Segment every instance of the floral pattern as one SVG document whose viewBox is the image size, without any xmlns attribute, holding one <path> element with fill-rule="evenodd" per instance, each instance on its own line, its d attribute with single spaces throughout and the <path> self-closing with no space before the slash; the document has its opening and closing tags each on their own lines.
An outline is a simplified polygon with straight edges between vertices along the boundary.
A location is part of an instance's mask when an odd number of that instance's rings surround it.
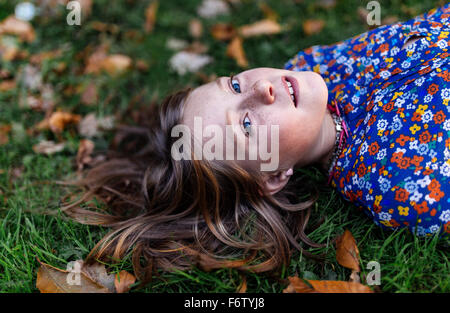
<svg viewBox="0 0 450 313">
<path fill-rule="evenodd" d="M 450 56 L 448 49 L 450 42 L 450 3 L 407 21 L 382 26 L 346 40 L 329 45 L 316 45 L 300 52 L 285 64 L 284 69 L 296 71 L 315 71 L 323 77 L 328 87 L 329 94 L 328 101 L 336 100 L 349 129 L 349 136 L 342 152 L 339 156 L 334 169 L 331 185 L 339 191 L 346 200 L 353 202 L 374 220 L 377 225 L 387 229 L 407 227 L 418 236 L 429 236 L 438 232 L 446 236 L 450 231 Z M 424 36 L 402 50 L 403 44 L 412 36 Z"/>
</svg>

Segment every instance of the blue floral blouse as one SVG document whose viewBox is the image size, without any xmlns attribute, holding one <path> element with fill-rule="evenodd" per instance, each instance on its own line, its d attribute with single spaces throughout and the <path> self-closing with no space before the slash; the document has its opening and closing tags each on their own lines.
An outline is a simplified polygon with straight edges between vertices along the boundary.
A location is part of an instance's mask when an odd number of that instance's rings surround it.
<svg viewBox="0 0 450 313">
<path fill-rule="evenodd" d="M 300 52 L 285 64 L 284 69 L 296 71 L 313 71 L 321 74 L 327 85 L 329 93 L 328 102 L 335 100 L 349 129 L 349 136 L 333 170 L 331 184 L 345 199 L 354 203 L 371 217 L 376 224 L 384 228 L 395 229 L 406 226 L 415 234 L 429 236 L 434 233 L 450 234 L 450 57 L 448 49 L 450 42 L 450 3 L 407 21 L 382 26 L 351 38 L 331 45 L 316 45 Z M 417 36 L 424 36 L 403 49 L 403 45 L 410 38 Z"/>
</svg>

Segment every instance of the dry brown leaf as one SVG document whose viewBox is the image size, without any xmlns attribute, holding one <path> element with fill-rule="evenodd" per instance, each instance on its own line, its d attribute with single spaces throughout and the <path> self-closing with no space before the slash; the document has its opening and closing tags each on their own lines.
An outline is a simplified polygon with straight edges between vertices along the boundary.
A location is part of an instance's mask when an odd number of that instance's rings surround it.
<svg viewBox="0 0 450 313">
<path fill-rule="evenodd" d="M 96 104 L 97 104 L 98 100 L 98 94 L 96 85 L 92 83 L 89 83 L 84 90 L 81 95 L 81 99 L 80 99 L 82 104 L 89 106 Z"/>
<path fill-rule="evenodd" d="M 130 68 L 132 63 L 131 58 L 125 55 L 119 54 L 116 54 L 108 56 L 102 61 L 101 66 L 101 68 L 111 75 L 116 75 L 121 73 L 125 71 Z"/>
<path fill-rule="evenodd" d="M 78 149 L 76 158 L 76 162 L 78 170 L 82 170 L 86 164 L 89 164 L 92 160 L 92 159 L 91 155 L 94 149 L 95 145 L 91 140 L 87 139 L 81 139 L 80 142 Z"/>
<path fill-rule="evenodd" d="M 235 59 L 237 63 L 240 67 L 244 68 L 248 67 L 248 62 L 246 58 L 245 52 L 243 48 L 243 45 L 242 40 L 240 37 L 236 36 L 229 44 L 226 51 L 226 55 L 230 57 Z"/>
<path fill-rule="evenodd" d="M 114 279 L 114 284 L 117 293 L 124 293 L 129 291 L 130 290 L 130 286 L 135 283 L 136 279 L 133 275 L 124 270 L 121 271 L 121 272 L 117 274 L 115 280 Z"/>
<path fill-rule="evenodd" d="M 108 288 L 100 285 L 88 277 L 81 271 L 78 273 L 71 272 L 59 269 L 39 261 L 41 265 L 39 268 L 37 275 L 36 286 L 40 291 L 42 293 L 107 293 L 109 292 Z M 74 275 L 79 275 L 79 284 L 73 280 Z"/>
<path fill-rule="evenodd" d="M 100 32 L 110 32 L 111 34 L 115 34 L 119 32 L 119 30 L 120 30 L 118 25 L 110 23 L 105 23 L 98 21 L 94 21 L 90 23 L 89 26 L 93 29 Z"/>
<path fill-rule="evenodd" d="M 193 37 L 197 39 L 201 37 L 203 33 L 203 26 L 200 20 L 198 19 L 192 19 L 189 23 L 189 32 L 191 35 Z"/>
<path fill-rule="evenodd" d="M 87 57 L 85 70 L 84 73 L 87 74 L 92 73 L 96 74 L 100 72 L 103 60 L 107 57 L 107 53 L 109 49 L 109 45 L 107 44 L 101 44 L 96 48 L 94 52 Z"/>
<path fill-rule="evenodd" d="M 282 291 L 285 293 L 371 293 L 373 292 L 369 287 L 356 282 L 336 281 L 330 281 L 308 280 L 304 280 L 298 277 L 288 277 L 290 282 L 289 286 Z"/>
<path fill-rule="evenodd" d="M 137 61 L 136 59 L 135 65 L 136 69 L 140 70 L 138 71 L 147 72 L 149 70 L 150 66 L 147 61 L 142 59 L 138 59 Z"/>
<path fill-rule="evenodd" d="M 214 25 L 211 29 L 211 33 L 214 39 L 226 41 L 231 39 L 235 37 L 236 35 L 236 29 L 232 26 L 234 25 L 223 23 L 219 23 Z"/>
<path fill-rule="evenodd" d="M 0 125 L 0 146 L 5 144 L 9 142 L 9 138 L 8 134 L 9 134 L 12 128 L 12 126 L 10 125 Z"/>
<path fill-rule="evenodd" d="M 316 5 L 323 8 L 328 9 L 332 8 L 336 6 L 336 0 L 320 0 L 316 2 Z"/>
<path fill-rule="evenodd" d="M 13 16 L 9 16 L 4 20 L 0 24 L 0 34 L 10 34 L 19 36 L 20 39 L 27 42 L 32 42 L 35 38 L 35 33 L 33 28 L 31 24 L 27 22 L 18 19 Z"/>
<path fill-rule="evenodd" d="M 82 260 L 78 260 L 82 266 L 81 269 L 82 273 L 98 284 L 105 287 L 112 293 L 116 292 L 114 284 L 115 276 L 114 274 L 108 274 L 106 270 L 105 265 L 96 262 L 92 264 L 85 264 Z"/>
<path fill-rule="evenodd" d="M 280 33 L 282 30 L 281 26 L 276 21 L 268 19 L 264 19 L 264 20 L 259 21 L 252 24 L 242 26 L 238 29 L 238 33 L 243 37 L 245 38 L 263 35 L 270 35 Z"/>
<path fill-rule="evenodd" d="M 16 81 L 12 79 L 10 80 L 5 80 L 1 82 L 0 83 L 0 91 L 4 92 L 10 90 L 14 89 L 16 86 Z"/>
<path fill-rule="evenodd" d="M 194 41 L 194 42 L 185 48 L 184 51 L 185 51 L 197 54 L 202 54 L 207 52 L 209 48 L 204 44 L 198 41 Z"/>
<path fill-rule="evenodd" d="M 62 51 L 61 49 L 57 49 L 57 50 L 46 51 L 35 54 L 30 57 L 30 63 L 34 64 L 35 65 L 40 65 L 44 60 L 53 59 L 58 57 L 62 55 Z"/>
<path fill-rule="evenodd" d="M 353 236 L 349 230 L 345 230 L 344 234 L 337 239 L 336 244 L 336 258 L 338 263 L 343 266 L 358 272 L 360 272 L 359 259 L 359 251 L 355 240 Z"/>
<path fill-rule="evenodd" d="M 37 144 L 32 147 L 34 152 L 39 154 L 43 154 L 50 155 L 59 152 L 63 150 L 65 146 L 65 143 L 56 143 L 53 141 L 49 141 L 43 140 Z"/>
<path fill-rule="evenodd" d="M 303 29 L 306 35 L 309 36 L 315 34 L 320 33 L 325 25 L 325 21 L 318 19 L 307 19 L 303 24 Z"/>
<path fill-rule="evenodd" d="M 55 133 L 55 134 L 60 133 L 64 130 L 65 126 L 69 124 L 77 124 L 81 121 L 81 116 L 77 114 L 73 114 L 71 113 L 58 111 L 53 113 L 52 114 L 49 119 L 48 123 L 50 130 Z"/>
<path fill-rule="evenodd" d="M 156 20 L 156 16 L 159 4 L 159 2 L 157 1 L 153 1 L 147 8 L 145 12 L 145 22 L 144 29 L 146 33 L 149 33 L 153 31 Z"/>
</svg>

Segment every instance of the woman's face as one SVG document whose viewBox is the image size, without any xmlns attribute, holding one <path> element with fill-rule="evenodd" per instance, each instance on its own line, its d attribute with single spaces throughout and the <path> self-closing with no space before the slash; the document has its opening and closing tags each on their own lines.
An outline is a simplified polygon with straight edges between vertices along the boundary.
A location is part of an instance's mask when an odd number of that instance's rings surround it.
<svg viewBox="0 0 450 313">
<path fill-rule="evenodd" d="M 239 73 L 232 77 L 220 77 L 214 81 L 201 86 L 193 90 L 186 100 L 183 118 L 183 124 L 194 130 L 194 117 L 200 117 L 203 129 L 209 125 L 218 125 L 225 132 L 225 125 L 235 125 L 235 142 L 247 151 L 256 143 L 249 139 L 254 136 L 253 129 L 261 125 L 267 125 L 268 148 L 264 151 L 269 151 L 273 140 L 270 131 L 271 126 L 278 125 L 279 129 L 279 168 L 301 167 L 316 161 L 319 156 L 324 156 L 319 145 L 322 140 L 324 129 L 324 119 L 328 95 L 327 87 L 323 79 L 319 74 L 309 71 L 296 72 L 287 70 L 268 68 L 256 68 Z M 251 160 L 246 156 L 246 160 L 236 161 L 246 169 L 255 169 L 261 164 L 261 159 Z M 295 102 L 292 100 L 287 82 L 289 81 L 294 91 Z M 252 128 L 249 135 L 247 131 L 251 124 Z M 207 139 L 203 138 L 203 144 Z"/>
</svg>

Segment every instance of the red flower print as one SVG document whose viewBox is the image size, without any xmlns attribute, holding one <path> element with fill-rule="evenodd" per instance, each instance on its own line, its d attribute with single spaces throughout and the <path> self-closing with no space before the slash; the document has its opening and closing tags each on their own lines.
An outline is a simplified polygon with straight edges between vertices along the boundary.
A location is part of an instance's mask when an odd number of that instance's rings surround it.
<svg viewBox="0 0 450 313">
<path fill-rule="evenodd" d="M 423 132 L 419 135 L 419 139 L 420 143 L 428 143 L 431 139 L 432 137 L 429 131 L 427 130 Z"/>
<path fill-rule="evenodd" d="M 424 175 L 428 175 L 433 173 L 435 171 L 429 168 L 427 170 L 426 168 L 423 172 Z"/>
<path fill-rule="evenodd" d="M 433 119 L 436 124 L 440 124 L 444 122 L 446 118 L 446 116 L 442 110 L 439 111 L 434 114 L 434 115 Z"/>
<path fill-rule="evenodd" d="M 368 150 L 370 155 L 374 155 L 378 153 L 379 149 L 380 148 L 378 143 L 377 142 L 373 142 L 369 147 L 369 149 Z"/>
<path fill-rule="evenodd" d="M 358 167 L 357 172 L 359 177 L 363 177 L 367 172 L 367 168 L 362 162 Z"/>
<path fill-rule="evenodd" d="M 428 202 L 424 201 L 423 202 L 419 204 L 415 204 L 413 207 L 415 211 L 416 210 L 419 215 L 424 213 L 428 212 L 429 208 L 428 209 L 427 203 Z"/>
<path fill-rule="evenodd" d="M 429 216 L 435 216 L 436 212 L 437 212 L 436 209 L 432 209 L 429 214 L 431 215 Z"/>
<path fill-rule="evenodd" d="M 389 221 L 393 228 L 394 227 L 399 227 L 400 225 L 396 220 L 392 219 Z"/>
<path fill-rule="evenodd" d="M 443 230 L 444 228 L 444 232 L 449 233 L 450 233 L 450 221 L 445 224 L 444 225 Z"/>
<path fill-rule="evenodd" d="M 394 103 L 395 102 L 391 101 L 389 102 L 383 106 L 383 111 L 387 112 L 391 112 L 394 107 Z"/>
<path fill-rule="evenodd" d="M 438 74 L 437 75 L 437 76 L 442 78 L 447 82 L 449 82 L 450 80 L 450 72 L 447 70 L 446 70 Z"/>
<path fill-rule="evenodd" d="M 437 201 L 438 201 L 445 195 L 441 190 L 435 189 L 430 192 L 429 197 L 435 199 Z"/>
<path fill-rule="evenodd" d="M 392 158 L 391 156 L 390 162 L 397 163 L 399 163 L 401 160 L 403 156 L 403 152 L 396 152 L 392 153 Z"/>
<path fill-rule="evenodd" d="M 416 121 L 420 122 L 422 117 L 420 113 L 416 112 L 414 112 L 412 117 L 411 119 L 412 121 Z"/>
<path fill-rule="evenodd" d="M 417 72 L 421 75 L 426 74 L 428 73 L 432 71 L 430 70 L 432 70 L 430 66 L 427 67 Z"/>
<path fill-rule="evenodd" d="M 430 95 L 434 95 L 439 89 L 439 86 L 437 84 L 433 83 L 428 87 L 427 91 Z"/>
<path fill-rule="evenodd" d="M 392 73 L 392 75 L 396 74 L 401 72 L 401 69 L 397 67 L 394 69 L 393 69 L 391 73 Z"/>
<path fill-rule="evenodd" d="M 407 169 L 410 165 L 410 160 L 412 160 L 408 157 L 404 157 L 400 160 L 401 161 L 397 163 L 397 166 L 402 169 Z"/>
<path fill-rule="evenodd" d="M 381 44 L 377 50 L 374 52 L 381 52 L 381 53 L 389 50 L 389 44 L 387 43 L 383 43 L 385 44 Z"/>
<path fill-rule="evenodd" d="M 376 115 L 372 115 L 368 122 L 368 126 L 370 126 L 376 121 L 377 117 Z"/>
<path fill-rule="evenodd" d="M 399 189 L 395 191 L 395 200 L 402 202 L 406 202 L 407 201 L 409 196 L 409 192 L 405 189 L 403 188 L 399 188 Z"/>
<path fill-rule="evenodd" d="M 427 187 L 427 189 L 431 191 L 435 190 L 439 190 L 441 186 L 441 184 L 434 178 L 433 178 L 430 183 Z"/>
<path fill-rule="evenodd" d="M 403 147 L 407 141 L 408 142 L 410 139 L 410 137 L 408 136 L 406 136 L 402 134 L 400 134 L 400 135 L 396 140 L 396 142 L 400 144 L 400 146 L 402 146 Z"/>
<path fill-rule="evenodd" d="M 347 114 L 352 111 L 353 111 L 354 107 L 349 103 L 344 106 L 344 110 L 345 114 Z"/>
<path fill-rule="evenodd" d="M 366 107 L 366 112 L 367 112 L 371 111 L 375 104 L 373 100 L 371 101 L 370 101 L 368 105 Z"/>
</svg>

